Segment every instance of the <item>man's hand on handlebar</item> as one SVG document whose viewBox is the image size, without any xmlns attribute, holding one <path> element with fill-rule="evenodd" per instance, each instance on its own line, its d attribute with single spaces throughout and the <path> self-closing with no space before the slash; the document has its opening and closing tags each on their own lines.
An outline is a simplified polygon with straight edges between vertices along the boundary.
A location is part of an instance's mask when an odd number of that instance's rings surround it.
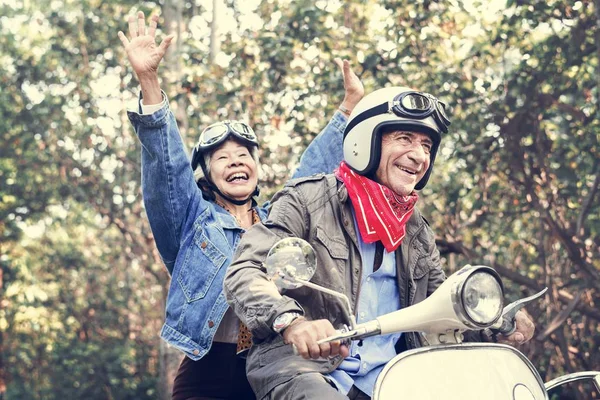
<svg viewBox="0 0 600 400">
<path fill-rule="evenodd" d="M 324 319 L 313 321 L 309 321 L 303 318 L 298 318 L 287 328 L 283 332 L 283 337 L 286 344 L 294 345 L 299 355 L 306 359 L 311 359 L 326 358 L 340 355 L 345 358 L 349 355 L 349 349 L 339 341 L 335 341 L 327 343 L 317 344 L 317 341 L 336 334 L 336 330 L 329 321 Z"/>
<path fill-rule="evenodd" d="M 505 336 L 499 335 L 498 340 L 499 342 L 508 344 L 513 345 L 519 345 L 525 343 L 530 340 L 533 336 L 535 330 L 535 326 L 533 322 L 529 317 L 529 316 L 522 311 L 518 311 L 515 316 L 516 329 L 511 335 Z"/>
</svg>

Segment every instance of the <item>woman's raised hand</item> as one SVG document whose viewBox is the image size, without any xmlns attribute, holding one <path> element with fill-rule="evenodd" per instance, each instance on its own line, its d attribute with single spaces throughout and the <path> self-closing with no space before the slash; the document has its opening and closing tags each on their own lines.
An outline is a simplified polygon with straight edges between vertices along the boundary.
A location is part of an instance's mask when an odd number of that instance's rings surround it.
<svg viewBox="0 0 600 400">
<path fill-rule="evenodd" d="M 122 43 L 126 51 L 130 64 L 140 81 L 150 76 L 152 77 L 156 76 L 159 65 L 175 35 L 170 35 L 164 38 L 160 45 L 156 46 L 155 35 L 158 19 L 158 15 L 153 15 L 150 19 L 147 31 L 146 26 L 144 13 L 139 11 L 136 17 L 132 15 L 128 20 L 130 39 L 127 38 L 123 32 L 119 31 L 118 36 Z"/>
</svg>

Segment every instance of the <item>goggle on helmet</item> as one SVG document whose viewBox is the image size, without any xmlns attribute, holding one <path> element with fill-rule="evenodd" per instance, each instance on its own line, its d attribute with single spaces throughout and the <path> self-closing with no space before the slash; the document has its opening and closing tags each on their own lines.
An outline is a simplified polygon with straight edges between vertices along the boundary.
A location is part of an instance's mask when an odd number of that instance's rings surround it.
<svg viewBox="0 0 600 400">
<path fill-rule="evenodd" d="M 212 124 L 203 130 L 196 145 L 193 149 L 191 157 L 191 166 L 194 171 L 200 164 L 204 171 L 203 155 L 207 152 L 217 147 L 232 136 L 243 144 L 251 147 L 258 147 L 258 139 L 252 128 L 244 122 L 231 120 L 226 120 Z"/>
<path fill-rule="evenodd" d="M 381 143 L 382 133 L 394 130 L 399 130 L 426 134 L 434 141 L 430 154 L 430 165 L 424 176 L 414 188 L 420 190 L 425 186 L 429 178 L 441 140 L 441 133 L 447 133 L 450 122 L 446 112 L 446 105 L 430 94 L 405 87 L 389 87 L 377 90 L 364 97 L 353 110 L 344 133 L 343 145 L 344 161 L 358 173 L 364 176 L 370 176 L 374 175 L 379 165 L 381 154 Z"/>
</svg>

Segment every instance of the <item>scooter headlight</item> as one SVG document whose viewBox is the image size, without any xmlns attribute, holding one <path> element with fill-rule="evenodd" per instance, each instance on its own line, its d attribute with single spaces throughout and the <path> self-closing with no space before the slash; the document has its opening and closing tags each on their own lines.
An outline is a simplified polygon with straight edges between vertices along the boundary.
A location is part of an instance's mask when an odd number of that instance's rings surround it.
<svg viewBox="0 0 600 400">
<path fill-rule="evenodd" d="M 454 310 L 460 321 L 472 329 L 479 329 L 488 327 L 494 323 L 500 316 L 503 309 L 503 288 L 501 280 L 496 271 L 489 267 L 485 266 L 468 266 L 456 274 L 454 288 L 452 292 L 452 299 L 454 306 Z"/>
<path fill-rule="evenodd" d="M 503 303 L 503 294 L 502 289 L 498 281 L 494 276 L 487 272 L 482 271 L 475 273 L 468 278 L 465 283 L 461 295 L 464 308 L 467 314 L 476 324 L 483 325 L 489 325 L 496 321 L 502 311 Z"/>
</svg>

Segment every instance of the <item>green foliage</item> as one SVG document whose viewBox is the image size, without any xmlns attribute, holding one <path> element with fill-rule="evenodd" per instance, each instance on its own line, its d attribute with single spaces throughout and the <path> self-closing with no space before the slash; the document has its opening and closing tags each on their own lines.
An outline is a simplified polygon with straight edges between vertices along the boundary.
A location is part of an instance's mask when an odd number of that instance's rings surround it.
<svg viewBox="0 0 600 400">
<path fill-rule="evenodd" d="M 115 398 L 124 399 L 155 398 L 157 373 L 155 360 L 158 345 L 155 333 L 160 325 L 161 313 L 155 310 L 162 300 L 160 287 L 148 284 L 138 267 L 116 248 L 109 247 L 120 235 L 113 229 L 104 229 L 83 216 L 87 212 L 76 210 L 83 215 L 76 222 L 67 217 L 48 226 L 40 237 L 25 240 L 14 250 L 21 255 L 13 267 L 19 272 L 4 295 L 10 306 L 2 316 L 3 323 L 8 325 L 11 334 L 5 338 L 4 346 L 10 350 L 5 359 L 9 384 L 7 394 L 10 398 Z M 146 288 L 143 303 L 137 302 L 142 287 Z"/>
<path fill-rule="evenodd" d="M 511 1 L 313 1 L 266 0 L 254 3 L 229 1 L 222 7 L 220 54 L 210 56 L 211 2 L 199 1 L 181 4 L 180 19 L 172 16 L 174 4 L 105 1 L 49 2 L 5 2 L 0 5 L 0 139 L 0 252 L 0 394 L 6 386 L 6 399 L 109 398 L 160 398 L 161 377 L 158 338 L 168 278 L 154 247 L 141 202 L 139 182 L 139 145 L 124 113 L 125 104 L 137 98 L 137 83 L 128 68 L 116 32 L 127 29 L 126 16 L 140 8 L 146 13 L 161 12 L 161 30 L 178 21 L 180 30 L 169 64 L 162 66 L 163 81 L 187 144 L 192 145 L 203 127 L 219 118 L 245 118 L 254 125 L 262 140 L 262 193 L 265 200 L 280 188 L 296 165 L 302 150 L 325 124 L 343 98 L 343 85 L 333 57 L 349 58 L 368 91 L 384 86 L 405 85 L 433 93 L 450 103 L 452 128 L 443 141 L 431 181 L 422 192 L 420 205 L 437 234 L 448 272 L 469 261 L 493 265 L 504 275 L 509 300 L 549 285 L 551 295 L 530 309 L 541 336 L 524 350 L 548 379 L 567 371 L 600 369 L 598 317 L 600 205 L 598 201 L 600 124 L 597 9 L 591 0 Z M 554 332 L 543 332 L 576 294 L 583 294 L 574 312 Z"/>
</svg>

